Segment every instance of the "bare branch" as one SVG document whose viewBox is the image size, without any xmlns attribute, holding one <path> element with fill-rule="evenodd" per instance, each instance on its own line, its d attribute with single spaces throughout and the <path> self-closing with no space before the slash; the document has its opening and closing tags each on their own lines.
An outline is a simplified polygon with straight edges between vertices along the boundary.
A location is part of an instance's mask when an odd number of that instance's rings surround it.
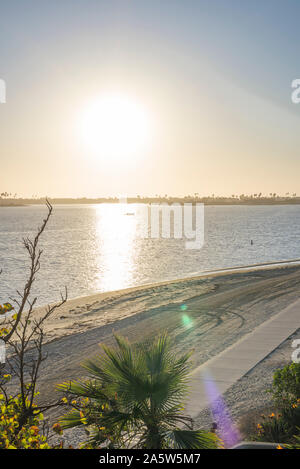
<svg viewBox="0 0 300 469">
<path fill-rule="evenodd" d="M 31 291 L 33 284 L 35 280 L 35 275 L 38 271 L 40 267 L 40 259 L 42 252 L 41 250 L 37 251 L 37 247 L 41 236 L 44 231 L 52 213 L 53 209 L 52 205 L 46 199 L 46 206 L 48 211 L 47 215 L 38 231 L 33 241 L 28 238 L 23 239 L 23 243 L 25 248 L 28 252 L 30 260 L 30 269 L 29 276 L 24 288 L 23 294 L 18 293 L 21 298 L 15 321 L 13 326 L 9 333 L 4 337 L 4 341 L 8 342 L 13 335 L 18 326 L 22 316 L 23 312 Z"/>
<path fill-rule="evenodd" d="M 28 238 L 23 239 L 23 244 L 28 254 L 30 261 L 30 266 L 28 278 L 25 284 L 23 292 L 17 291 L 17 298 L 12 301 L 19 307 L 12 319 L 5 322 L 9 327 L 9 333 L 4 336 L 4 340 L 11 348 L 11 353 L 7 360 L 5 368 L 10 370 L 19 382 L 19 386 L 18 395 L 20 396 L 22 404 L 22 411 L 19 423 L 19 428 L 28 421 L 32 415 L 62 404 L 60 400 L 50 404 L 36 407 L 34 401 L 36 394 L 36 388 L 39 376 L 40 365 L 46 360 L 47 354 L 43 352 L 43 347 L 45 335 L 43 329 L 44 322 L 60 307 L 67 301 L 67 287 L 61 296 L 61 300 L 53 305 L 48 305 L 45 309 L 44 314 L 38 318 L 33 318 L 34 308 L 37 301 L 36 297 L 31 300 L 30 295 L 36 274 L 40 269 L 40 262 L 42 251 L 38 247 L 40 237 L 44 231 L 52 213 L 52 207 L 47 199 L 46 204 L 48 212 L 34 239 L 32 240 Z M 7 401 L 13 398 L 6 393 L 6 382 L 2 380 L 0 374 L 0 389 L 5 396 Z M 24 308 L 28 306 L 27 312 Z"/>
</svg>

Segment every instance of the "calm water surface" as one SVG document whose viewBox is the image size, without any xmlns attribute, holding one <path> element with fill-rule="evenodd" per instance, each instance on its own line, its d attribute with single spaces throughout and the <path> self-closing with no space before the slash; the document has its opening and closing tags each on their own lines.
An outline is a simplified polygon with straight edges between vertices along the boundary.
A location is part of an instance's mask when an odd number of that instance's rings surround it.
<svg viewBox="0 0 300 469">
<path fill-rule="evenodd" d="M 66 284 L 71 298 L 102 291 L 107 291 L 164 280 L 180 278 L 204 271 L 251 264 L 300 258 L 300 205 L 280 206 L 209 206 L 205 208 L 205 244 L 201 250 L 185 250 L 185 240 L 171 239 L 142 239 L 138 234 L 144 221 L 142 216 L 143 208 L 138 205 L 131 205 L 127 210 L 135 214 L 131 216 L 126 216 L 123 205 L 57 205 L 42 240 L 43 255 L 41 263 L 41 269 L 36 280 L 35 291 L 39 298 L 37 303 L 42 304 L 56 300 L 60 292 Z M 21 287 L 24 280 L 25 270 L 28 265 L 22 242 L 23 236 L 33 236 L 35 232 L 34 228 L 38 226 L 46 212 L 43 206 L 0 208 L 0 267 L 3 271 L 0 280 L 0 303 L 13 296 L 16 289 Z"/>
</svg>

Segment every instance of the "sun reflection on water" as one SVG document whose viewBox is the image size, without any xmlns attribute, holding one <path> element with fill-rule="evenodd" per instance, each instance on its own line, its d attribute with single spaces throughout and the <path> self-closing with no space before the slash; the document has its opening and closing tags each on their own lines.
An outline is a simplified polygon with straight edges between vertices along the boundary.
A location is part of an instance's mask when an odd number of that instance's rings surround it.
<svg viewBox="0 0 300 469">
<path fill-rule="evenodd" d="M 134 215 L 134 209 L 129 212 L 127 204 L 117 204 L 113 205 L 103 205 L 97 209 L 97 222 L 96 226 L 98 250 L 97 262 L 98 266 L 97 285 L 98 289 L 104 291 L 110 291 L 124 288 L 133 283 L 133 275 L 135 270 L 136 246 L 136 218 Z"/>
</svg>

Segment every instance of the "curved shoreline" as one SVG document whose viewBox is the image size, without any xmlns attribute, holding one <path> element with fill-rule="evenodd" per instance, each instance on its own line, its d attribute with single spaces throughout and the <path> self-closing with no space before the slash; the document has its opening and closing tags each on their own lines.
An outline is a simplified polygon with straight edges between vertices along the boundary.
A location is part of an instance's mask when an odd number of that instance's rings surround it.
<svg viewBox="0 0 300 469">
<path fill-rule="evenodd" d="M 67 300 L 67 304 L 75 302 L 80 304 L 84 301 L 90 302 L 89 301 L 105 299 L 111 296 L 122 296 L 131 293 L 163 286 L 201 279 L 208 277 L 220 276 L 230 274 L 235 274 L 275 268 L 284 268 L 285 266 L 300 265 L 300 259 L 295 259 L 269 262 L 252 264 L 240 266 L 227 267 L 220 269 L 208 270 L 192 273 L 187 276 L 147 283 L 142 284 L 109 291 L 96 292 L 86 295 L 77 296 Z M 44 304 L 34 309 L 37 311 L 46 307 L 48 304 Z M 56 303 L 52 302 L 51 305 Z"/>
<path fill-rule="evenodd" d="M 271 283 L 276 283 L 275 277 L 286 271 L 300 270 L 299 261 L 293 260 L 259 265 L 253 265 L 207 272 L 175 280 L 170 280 L 137 286 L 113 291 L 97 293 L 90 295 L 70 299 L 49 318 L 45 326 L 46 338 L 48 342 L 66 336 L 82 333 L 89 330 L 117 322 L 126 318 L 132 317 L 142 313 L 160 310 L 167 308 L 178 308 L 183 304 L 194 299 L 207 296 L 212 297 L 220 287 L 224 290 L 228 290 L 228 296 L 234 284 L 245 283 L 254 275 L 264 275 L 269 278 Z M 44 313 L 45 305 L 35 309 L 35 314 L 37 318 Z"/>
</svg>

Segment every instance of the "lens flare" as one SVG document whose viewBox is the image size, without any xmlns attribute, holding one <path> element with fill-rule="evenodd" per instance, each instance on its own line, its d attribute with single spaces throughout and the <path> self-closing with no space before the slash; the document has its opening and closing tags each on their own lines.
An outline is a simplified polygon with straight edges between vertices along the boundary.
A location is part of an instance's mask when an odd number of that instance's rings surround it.
<svg viewBox="0 0 300 469">
<path fill-rule="evenodd" d="M 228 409 L 221 395 L 218 390 L 216 385 L 211 375 L 206 371 L 204 381 L 205 385 L 206 393 L 209 399 L 212 416 L 214 421 L 217 425 L 217 433 L 224 443 L 225 447 L 229 448 L 233 446 L 238 443 L 242 439 L 238 430 L 235 426 L 232 420 Z"/>
<path fill-rule="evenodd" d="M 193 326 L 193 322 L 191 318 L 186 314 L 185 313 L 182 317 L 182 322 L 184 327 L 187 328 L 191 328 Z"/>
</svg>

